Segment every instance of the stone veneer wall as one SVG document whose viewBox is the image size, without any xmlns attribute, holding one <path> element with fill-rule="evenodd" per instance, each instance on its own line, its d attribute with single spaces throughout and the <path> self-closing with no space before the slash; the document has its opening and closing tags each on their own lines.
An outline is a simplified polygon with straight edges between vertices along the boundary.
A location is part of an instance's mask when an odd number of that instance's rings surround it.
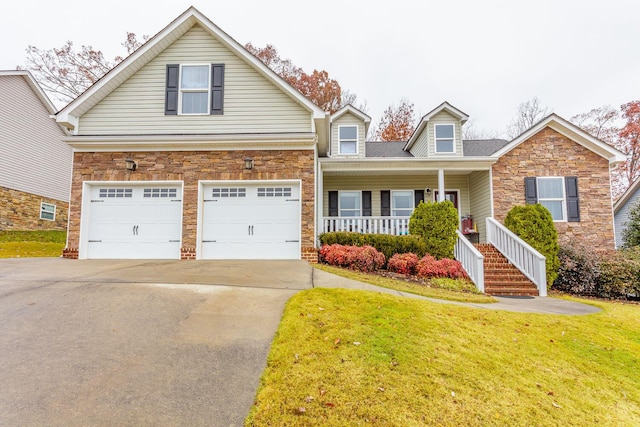
<svg viewBox="0 0 640 427">
<path fill-rule="evenodd" d="M 298 179 L 302 180 L 301 191 L 302 202 L 301 233 L 301 259 L 313 258 L 310 254 L 315 252 L 314 219 L 314 150 L 299 151 L 279 150 L 247 150 L 245 151 L 149 152 L 121 153 L 75 153 L 72 184 L 68 244 L 65 256 L 76 259 L 78 251 L 83 181 L 183 181 L 183 215 L 181 259 L 195 259 L 198 199 L 198 181 L 203 180 L 279 180 Z M 137 170 L 133 172 L 126 171 L 124 166 L 126 157 L 132 157 L 137 163 Z M 254 169 L 245 171 L 243 160 L 248 157 L 254 158 Z"/>
<path fill-rule="evenodd" d="M 0 230 L 66 230 L 69 204 L 66 202 L 53 199 L 0 186 Z M 52 221 L 40 219 L 41 202 L 49 203 L 56 206 L 55 220 Z"/>
<path fill-rule="evenodd" d="M 494 212 L 495 219 L 503 223 L 507 213 L 514 205 L 525 205 L 524 178 L 540 176 L 577 176 L 580 208 L 580 222 L 555 222 L 561 244 L 577 241 L 590 247 L 605 250 L 614 249 L 613 215 L 610 188 L 609 161 L 550 128 L 545 128 L 499 159 L 492 169 Z"/>
</svg>

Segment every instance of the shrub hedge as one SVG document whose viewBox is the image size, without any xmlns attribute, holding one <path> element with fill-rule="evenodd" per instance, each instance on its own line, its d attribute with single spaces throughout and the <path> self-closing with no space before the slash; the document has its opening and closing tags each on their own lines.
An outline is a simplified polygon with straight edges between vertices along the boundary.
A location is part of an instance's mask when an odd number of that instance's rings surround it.
<svg viewBox="0 0 640 427">
<path fill-rule="evenodd" d="M 454 257 L 454 249 L 457 238 L 456 232 L 459 220 L 457 210 L 451 202 L 447 200 L 442 202 L 421 202 L 414 210 L 409 222 L 409 230 L 410 234 L 421 236 L 426 248 L 426 252 L 437 259 Z"/>
<path fill-rule="evenodd" d="M 427 252 L 427 247 L 419 236 L 405 235 L 401 236 L 378 234 L 364 234 L 352 232 L 328 232 L 320 234 L 319 239 L 322 245 L 328 245 L 337 244 L 351 246 L 360 246 L 369 245 L 385 255 L 386 259 L 390 259 L 394 254 L 401 253 L 414 253 L 419 257 L 424 256 Z"/>
<path fill-rule="evenodd" d="M 414 275 L 416 272 L 416 267 L 418 263 L 419 259 L 417 255 L 413 253 L 406 253 L 402 254 L 395 254 L 389 259 L 387 263 L 387 269 L 392 272 L 409 275 Z"/>
<path fill-rule="evenodd" d="M 523 206 L 515 206 L 508 212 L 503 224 L 539 252 L 546 257 L 546 270 L 547 288 L 551 287 L 557 277 L 560 264 L 558 253 L 559 249 L 557 232 L 551 214 L 545 207 L 540 204 L 532 204 Z"/>
<path fill-rule="evenodd" d="M 385 263 L 385 256 L 370 245 L 360 246 L 348 246 L 337 244 L 323 246 L 320 251 L 320 260 L 328 264 L 352 269 L 357 271 L 368 272 L 376 271 L 383 267 Z"/>
</svg>

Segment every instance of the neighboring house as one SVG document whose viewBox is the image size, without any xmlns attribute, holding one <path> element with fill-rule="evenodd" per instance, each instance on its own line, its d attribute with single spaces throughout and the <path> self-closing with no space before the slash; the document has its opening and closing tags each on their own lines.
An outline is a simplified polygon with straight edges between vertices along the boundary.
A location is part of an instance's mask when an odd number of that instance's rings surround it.
<svg viewBox="0 0 640 427">
<path fill-rule="evenodd" d="M 72 158 L 72 150 L 63 140 L 65 133 L 52 117 L 57 110 L 28 71 L 0 71 L 0 230 L 64 230 L 67 226 L 68 203 L 70 197 Z"/>
<path fill-rule="evenodd" d="M 310 102 L 194 8 L 189 9 L 56 115 L 58 121 L 73 132 L 66 140 L 75 149 L 67 257 L 94 258 L 253 259 L 316 259 L 317 236 L 329 230 L 406 234 L 408 219 L 417 201 L 451 199 L 462 216 L 472 215 L 476 225 L 463 229 L 480 242 L 486 242 L 491 217 L 501 222 L 511 206 L 538 201 L 552 210 L 562 241 L 581 239 L 591 246 L 613 247 L 614 239 L 608 167 L 626 158 L 623 153 L 592 137 L 564 119 L 552 114 L 509 143 L 503 140 L 463 141 L 461 129 L 468 115 L 445 102 L 423 117 L 409 142 L 364 142 L 371 118 L 349 105 L 330 116 Z"/>
<path fill-rule="evenodd" d="M 632 184 L 614 204 L 613 207 L 614 211 L 615 229 L 615 243 L 617 248 L 624 246 L 624 234 L 629 218 L 629 210 L 639 203 L 640 203 L 640 179 L 638 179 L 632 183 Z"/>
</svg>

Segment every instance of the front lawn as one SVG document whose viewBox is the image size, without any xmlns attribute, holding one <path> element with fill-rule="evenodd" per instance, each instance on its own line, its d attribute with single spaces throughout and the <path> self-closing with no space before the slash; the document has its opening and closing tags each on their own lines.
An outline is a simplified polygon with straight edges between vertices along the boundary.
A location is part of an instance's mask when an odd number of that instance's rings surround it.
<svg viewBox="0 0 640 427">
<path fill-rule="evenodd" d="M 66 242 L 66 231 L 0 231 L 0 258 L 50 257 L 57 257 L 61 255 Z"/>
<path fill-rule="evenodd" d="M 366 425 L 403 426 L 513 426 L 637 426 L 640 419 L 640 306 L 598 302 L 603 312 L 585 316 L 537 315 L 453 306 L 364 291 L 316 288 L 298 293 L 289 301 L 273 344 L 253 409 L 245 425 L 332 426 Z"/>
</svg>

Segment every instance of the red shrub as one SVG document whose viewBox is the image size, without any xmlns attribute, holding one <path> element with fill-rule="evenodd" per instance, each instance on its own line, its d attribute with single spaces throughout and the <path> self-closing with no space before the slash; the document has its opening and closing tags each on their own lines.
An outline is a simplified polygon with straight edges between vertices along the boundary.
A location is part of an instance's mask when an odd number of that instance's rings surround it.
<svg viewBox="0 0 640 427">
<path fill-rule="evenodd" d="M 385 263 L 385 259 L 384 255 L 371 246 L 345 246 L 337 244 L 325 245 L 320 250 L 320 260 L 331 265 L 349 268 L 355 270 L 367 272 L 375 271 L 381 268 Z"/>
<path fill-rule="evenodd" d="M 388 261 L 387 265 L 387 269 L 392 272 L 396 272 L 402 274 L 412 275 L 415 274 L 417 264 L 419 260 L 417 255 L 413 253 L 406 253 L 402 254 L 394 254 Z"/>
<path fill-rule="evenodd" d="M 457 279 L 460 278 L 468 278 L 460 262 L 452 259 L 444 258 L 440 260 L 436 260 L 432 255 L 425 255 L 418 263 L 416 267 L 416 274 L 421 277 L 445 277 Z"/>
</svg>

